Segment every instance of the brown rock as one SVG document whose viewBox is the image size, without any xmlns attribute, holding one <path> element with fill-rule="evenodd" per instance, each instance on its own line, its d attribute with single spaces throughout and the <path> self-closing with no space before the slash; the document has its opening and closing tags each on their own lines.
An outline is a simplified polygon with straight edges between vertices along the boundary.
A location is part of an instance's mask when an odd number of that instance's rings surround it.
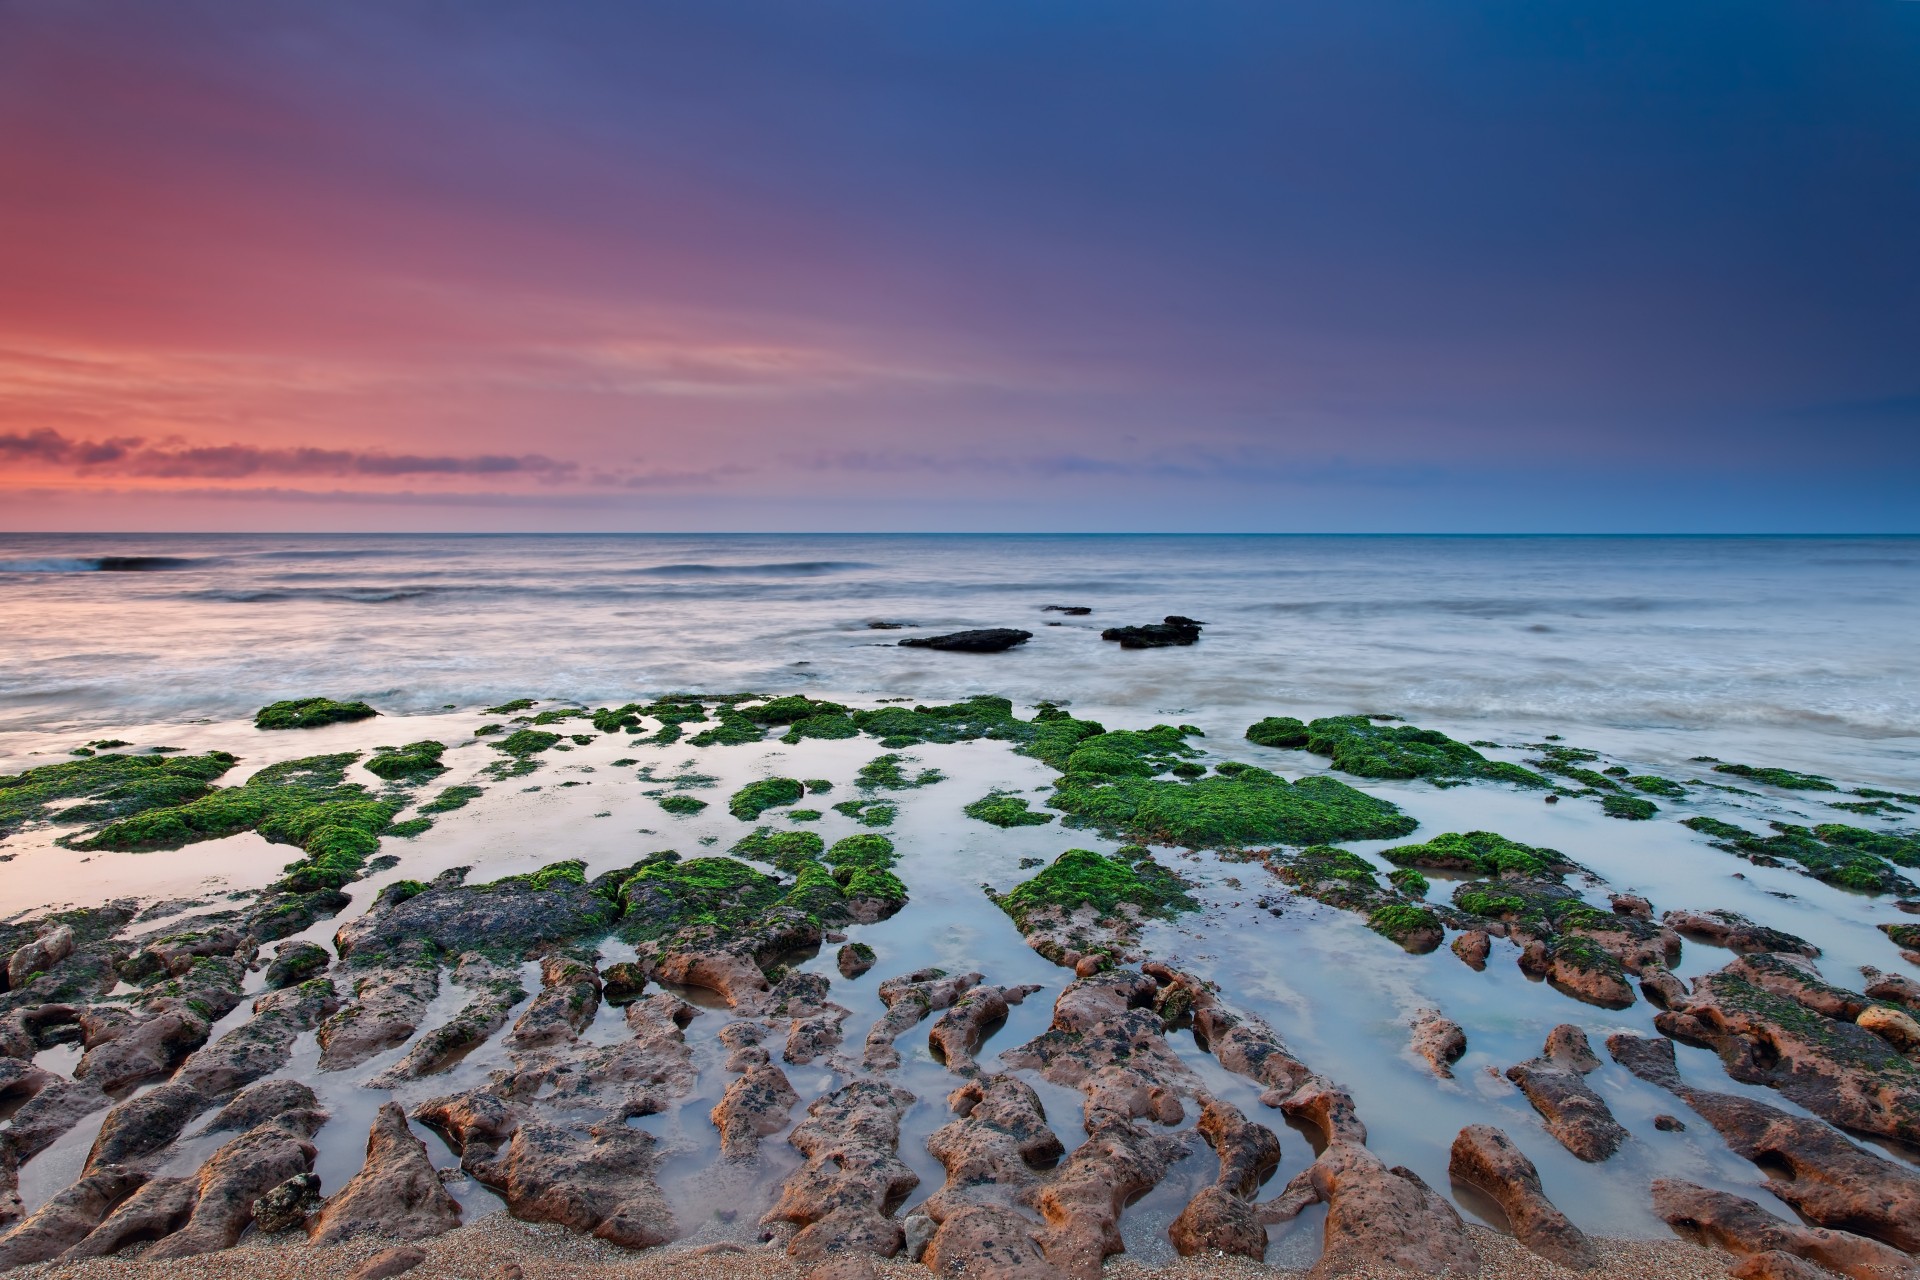
<svg viewBox="0 0 1920 1280">
<path fill-rule="evenodd" d="M 511 1034 L 513 1045 L 523 1048 L 539 1047 L 575 1037 L 591 1023 L 600 1005 L 601 981 L 592 966 L 565 955 L 550 955 L 542 958 L 542 989 L 517 1021 Z"/>
<path fill-rule="evenodd" d="M 863 1252 L 892 1257 L 902 1245 L 902 1230 L 889 1212 L 920 1180 L 897 1156 L 900 1120 L 914 1096 L 877 1079 L 858 1079 L 815 1101 L 788 1139 L 807 1159 L 784 1183 L 779 1201 L 762 1219 L 763 1224 L 790 1223 L 802 1228 L 787 1245 L 789 1254 L 802 1262 L 816 1262 L 832 1254 Z"/>
<path fill-rule="evenodd" d="M 1041 1180 L 1036 1171 L 1053 1168 L 1065 1154 L 1063 1145 L 1048 1126 L 1040 1099 L 1031 1086 L 1009 1074 L 972 1079 L 949 1095 L 948 1103 L 959 1118 L 936 1130 L 927 1140 L 927 1149 L 947 1170 L 946 1182 L 924 1205 L 924 1211 L 940 1224 L 969 1205 L 1034 1204 Z M 943 1254 L 956 1266 L 965 1257 L 965 1249 L 956 1239 L 947 1241 Z M 1039 1225 L 1027 1222 L 1035 1252 L 1038 1248 Z"/>
<path fill-rule="evenodd" d="M 1662 967 L 1650 967 L 1641 974 L 1640 989 L 1650 1003 L 1661 1009 L 1669 1009 L 1686 1002 L 1688 998 L 1688 990 L 1684 982 L 1670 971 Z"/>
<path fill-rule="evenodd" d="M 875 963 L 875 958 L 871 948 L 862 947 L 850 943 L 841 947 L 836 954 L 836 964 L 841 975 L 850 980 L 858 978 L 871 970 Z"/>
<path fill-rule="evenodd" d="M 1499 1203 L 1515 1236 L 1535 1253 L 1575 1270 L 1592 1270 L 1599 1262 L 1599 1254 L 1588 1239 L 1546 1198 L 1534 1165 L 1500 1129 L 1487 1125 L 1473 1125 L 1462 1129 L 1452 1146 L 1449 1167 L 1450 1176 L 1479 1188 Z"/>
<path fill-rule="evenodd" d="M 1862 1011 L 1856 1019 L 1856 1025 L 1877 1035 L 1897 1051 L 1910 1056 L 1920 1052 L 1920 1022 L 1916 1022 L 1913 1016 L 1904 1011 L 1883 1006 L 1872 1006 Z"/>
<path fill-rule="evenodd" d="M 423 1143 L 409 1130 L 405 1114 L 397 1102 L 384 1102 L 370 1130 L 365 1165 L 345 1186 L 322 1205 L 311 1227 L 310 1238 L 317 1245 L 336 1244 L 362 1236 L 414 1241 L 441 1234 L 460 1224 L 460 1207 L 443 1188 Z"/>
<path fill-rule="evenodd" d="M 51 969 L 72 954 L 74 947 L 74 932 L 68 925 L 58 925 L 46 930 L 33 940 L 23 945 L 13 952 L 7 961 L 6 970 L 9 991 L 16 991 L 28 985 L 34 974 Z"/>
<path fill-rule="evenodd" d="M 387 1280 L 416 1268 L 426 1261 L 426 1253 L 416 1245 L 402 1245 L 386 1249 L 372 1256 L 350 1275 L 349 1280 Z"/>
<path fill-rule="evenodd" d="M 312 1111 L 287 1114 L 247 1131 L 224 1145 L 201 1167 L 196 1179 L 194 1207 L 184 1226 L 159 1241 L 144 1256 L 150 1260 L 185 1258 L 233 1246 L 251 1221 L 253 1202 L 293 1175 L 310 1171 L 316 1150 L 309 1138 L 325 1119 Z"/>
<path fill-rule="evenodd" d="M 1768 952 L 1799 955 L 1811 958 L 1821 955 L 1818 947 L 1794 935 L 1759 925 L 1739 913 L 1722 910 L 1700 912 L 1677 910 L 1664 913 L 1663 923 L 1685 936 L 1705 941 L 1745 954 Z"/>
<path fill-rule="evenodd" d="M 992 1205 L 962 1204 L 943 1220 L 921 1260 L 931 1271 L 952 1280 L 1059 1280 L 1060 1272 L 1047 1262 L 1039 1244 L 1039 1227 L 1012 1209 Z"/>
<path fill-rule="evenodd" d="M 135 1242 L 162 1239 L 178 1231 L 191 1217 L 197 1198 L 197 1179 L 168 1177 L 152 1179 L 124 1201 L 96 1228 L 62 1256 L 68 1261 L 108 1256 Z"/>
<path fill-rule="evenodd" d="M 1657 1130 L 1664 1132 L 1684 1132 L 1687 1126 L 1678 1117 L 1663 1113 L 1655 1116 L 1654 1125 Z"/>
<path fill-rule="evenodd" d="M 418 966 L 394 966 L 375 969 L 355 981 L 353 1001 L 320 1025 L 318 1036 L 322 1049 L 321 1070 L 339 1070 L 354 1066 L 379 1053 L 404 1043 L 415 1033 L 431 999 L 439 990 L 438 968 L 430 963 Z"/>
<path fill-rule="evenodd" d="M 1179 1021 L 1174 1003 L 1183 1004 L 1199 1046 L 1213 1054 L 1225 1069 L 1253 1080 L 1272 1090 L 1290 1094 L 1313 1075 L 1310 1069 L 1294 1055 L 1263 1022 L 1231 1012 L 1202 980 L 1158 962 L 1143 963 L 1141 970 L 1166 988 L 1154 996 L 1157 1007 L 1168 1022 Z"/>
<path fill-rule="evenodd" d="M 983 1041 L 1008 1015 L 1010 1006 L 1022 1002 L 1026 996 L 1041 989 L 1036 985 L 1005 988 L 978 984 L 958 997 L 934 1024 L 929 1033 L 930 1048 L 935 1058 L 957 1074 L 968 1075 L 979 1070 L 973 1056 Z"/>
<path fill-rule="evenodd" d="M 1466 1036 L 1459 1024 L 1444 1016 L 1438 1009 L 1427 1008 L 1418 1011 L 1411 1022 L 1412 1046 L 1415 1052 L 1427 1061 L 1434 1074 L 1443 1079 L 1452 1078 L 1451 1064 L 1463 1055 L 1467 1046 Z"/>
<path fill-rule="evenodd" d="M 0 1271 L 58 1257 L 93 1231 L 113 1209 L 147 1180 L 141 1171 L 109 1166 L 95 1170 L 59 1192 L 0 1239 Z"/>
<path fill-rule="evenodd" d="M 1609 896 L 1610 906 L 1615 913 L 1650 920 L 1652 915 L 1652 903 L 1643 896 L 1626 893 L 1616 893 Z"/>
<path fill-rule="evenodd" d="M 1332 1142 L 1309 1167 L 1295 1178 L 1281 1198 L 1259 1206 L 1264 1221 L 1277 1221 L 1295 1215 L 1309 1203 L 1327 1203 L 1323 1254 L 1309 1274 L 1317 1280 L 1327 1280 L 1354 1272 L 1396 1268 L 1432 1275 L 1477 1275 L 1482 1261 L 1457 1212 L 1408 1168 L 1389 1168 L 1364 1147 L 1351 1141 Z"/>
<path fill-rule="evenodd" d="M 1787 1113 L 1754 1099 L 1689 1088 L 1676 1071 L 1672 1041 L 1619 1034 L 1609 1038 L 1608 1047 L 1615 1059 L 1645 1080 L 1676 1092 L 1716 1129 L 1734 1152 L 1770 1170 L 1783 1170 L 1786 1176 L 1769 1177 L 1767 1188 L 1816 1224 L 1872 1237 L 1909 1251 L 1920 1250 L 1920 1174 L 1855 1144 L 1825 1122 Z"/>
<path fill-rule="evenodd" d="M 1585 1081 L 1582 1076 L 1599 1065 L 1582 1031 L 1571 1024 L 1563 1024 L 1550 1033 L 1541 1057 L 1510 1067 L 1505 1075 L 1520 1087 L 1546 1123 L 1546 1127 L 1568 1150 L 1584 1161 L 1597 1162 L 1609 1158 L 1629 1135 L 1613 1116 L 1602 1098 Z"/>
<path fill-rule="evenodd" d="M 524 1220 L 553 1222 L 633 1250 L 668 1243 L 676 1234 L 672 1216 L 655 1178 L 654 1140 L 646 1133 L 618 1123 L 591 1126 L 585 1137 L 557 1126 L 529 1120 L 514 1127 L 504 1157 L 469 1166 L 463 1150 L 463 1164 L 477 1179 L 501 1192 L 511 1214 Z"/>
<path fill-rule="evenodd" d="M 1220 1171 L 1214 1184 L 1199 1191 L 1169 1227 L 1169 1238 L 1182 1256 L 1213 1252 L 1263 1259 L 1268 1235 L 1249 1201 L 1280 1162 L 1280 1143 L 1270 1129 L 1250 1122 L 1236 1107 L 1216 1099 L 1207 1099 L 1197 1129 L 1219 1157 Z"/>
<path fill-rule="evenodd" d="M 1866 982 L 1863 993 L 1873 999 L 1891 1002 L 1904 1008 L 1910 1012 L 1920 1014 L 1920 983 L 1903 975 L 1890 975 L 1870 966 L 1862 967 L 1861 973 Z"/>
<path fill-rule="evenodd" d="M 1484 970 L 1491 952 L 1491 937 L 1485 929 L 1472 929 L 1457 935 L 1452 944 L 1452 950 L 1461 960 L 1476 970 Z"/>
<path fill-rule="evenodd" d="M 1081 1280 L 1098 1280 L 1105 1258 L 1125 1249 L 1117 1226 L 1124 1207 L 1159 1183 L 1171 1163 L 1185 1153 L 1177 1140 L 1147 1131 L 1125 1120 L 1110 1120 L 1090 1130 L 1087 1139 L 1075 1149 L 1039 1195 L 1038 1204 L 1047 1228 L 1041 1238 L 1042 1253 L 1054 1267 Z"/>
<path fill-rule="evenodd" d="M 190 1053 L 204 1044 L 211 1028 L 210 1020 L 181 1003 L 161 1010 L 120 1030 L 110 1037 L 93 1040 L 74 1069 L 74 1080 L 85 1080 L 110 1094 L 142 1082 L 170 1075 Z"/>
<path fill-rule="evenodd" d="M 749 1159 L 758 1153 L 760 1139 L 785 1127 L 791 1108 L 800 1100 L 782 1070 L 772 1065 L 754 1066 L 728 1087 L 720 1101 L 711 1111 L 710 1118 L 720 1131 L 722 1155 L 730 1159 Z"/>
<path fill-rule="evenodd" d="M 964 993 L 983 980 L 983 975 L 976 973 L 950 975 L 940 969 L 924 969 L 883 981 L 877 991 L 888 1011 L 870 1031 L 865 1043 L 864 1064 L 871 1069 L 887 1070 L 898 1068 L 900 1060 L 894 1041 L 903 1033 L 933 1013 L 947 1008 Z"/>
<path fill-rule="evenodd" d="M 1662 1179 L 1653 1182 L 1654 1210 L 1671 1225 L 1736 1254 L 1749 1255 L 1773 1251 L 1783 1252 L 1860 1280 L 1910 1280 L 1917 1274 L 1910 1258 L 1901 1251 L 1866 1238 L 1823 1228 L 1807 1228 L 1775 1217 L 1750 1200 L 1678 1180 Z"/>
</svg>

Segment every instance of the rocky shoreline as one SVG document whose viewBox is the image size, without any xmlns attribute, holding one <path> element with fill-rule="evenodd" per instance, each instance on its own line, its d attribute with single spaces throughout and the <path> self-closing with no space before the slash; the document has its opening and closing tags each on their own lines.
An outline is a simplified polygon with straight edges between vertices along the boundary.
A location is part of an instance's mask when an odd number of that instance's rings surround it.
<svg viewBox="0 0 1920 1280">
<path fill-rule="evenodd" d="M 1920 985 L 1871 970 L 1857 991 L 1823 976 L 1815 943 L 1723 908 L 1658 906 L 1549 848 L 1478 830 L 1405 842 L 1418 824 L 1392 801 L 1323 773 L 1296 778 L 1210 753 L 1194 725 L 1116 731 L 1045 703 L 1023 718 L 1003 699 L 862 709 L 811 698 L 675 696 L 596 710 L 507 702 L 462 745 L 430 741 L 281 761 L 224 787 L 232 753 L 86 753 L 3 780 L 7 832 L 60 830 L 63 847 L 124 856 L 248 833 L 298 850 L 279 880 L 225 904 L 119 901 L 0 924 L 7 964 L 0 1009 L 0 1266 L 61 1275 L 276 1275 L 294 1265 L 340 1274 L 565 1275 L 576 1245 L 616 1272 L 726 1274 L 738 1266 L 853 1280 L 915 1264 L 949 1278 L 1098 1277 L 1126 1253 L 1130 1208 L 1178 1185 L 1162 1234 L 1188 1273 L 1264 1265 L 1274 1233 L 1317 1222 L 1315 1277 L 1550 1273 L 1915 1276 L 1920 1173 L 1842 1132 L 1920 1148 Z M 1660 1218 L 1719 1250 L 1600 1241 L 1554 1204 L 1508 1123 L 1461 1126 L 1440 1188 L 1370 1147 L 1368 1122 L 1333 1062 L 1309 1062 L 1235 994 L 1147 940 L 1202 907 L 1181 860 L 1203 852 L 1269 876 L 1273 892 L 1354 916 L 1409 955 L 1479 973 L 1500 960 L 1587 1010 L 1653 1005 L 1652 1037 L 1596 1028 L 1613 1063 L 1686 1108 L 1783 1203 L 1783 1211 L 1675 1176 L 1645 1191 Z M 424 880 L 388 877 L 361 909 L 348 887 L 405 865 L 390 849 L 495 787 L 616 734 L 630 750 L 677 744 L 706 748 L 876 741 L 883 752 L 845 779 L 760 776 L 733 791 L 724 812 L 750 829 L 725 854 L 654 851 L 608 867 L 565 856 L 492 880 L 456 864 Z M 875 828 L 825 840 L 812 797 L 851 788 L 832 809 L 863 828 L 889 827 L 907 796 L 945 780 L 899 752 L 957 742 L 998 742 L 1055 774 L 1043 814 L 998 789 L 963 813 L 996 829 L 1067 825 L 1117 846 L 1068 849 L 986 899 L 1058 975 L 1058 988 L 977 970 L 898 970 L 848 933 L 907 912 L 916 892 L 899 841 Z M 1513 788 L 1634 822 L 1683 785 L 1548 743 L 1524 766 L 1387 716 L 1264 719 L 1245 732 L 1255 746 L 1325 758 L 1348 777 Z M 1569 1155 L 1602 1166 L 1639 1141 L 1593 1082 L 1606 1064 L 1580 1022 L 1567 1020 L 1499 1074 Z M 1903 894 L 1920 848 L 1912 836 L 1834 824 L 1781 829 L 1807 874 Z M 767 1195 L 729 1241 L 673 1247 L 699 1232 L 670 1195 L 690 1153 L 648 1126 L 698 1103 L 713 1150 L 701 1177 Z M 335 1119 L 315 1086 L 336 1073 L 367 1090 L 365 1162 L 339 1187 L 321 1185 L 315 1137 Z M 1477 1030 L 1428 1005 L 1406 1022 L 1407 1050 L 1448 1081 Z M 372 707 L 306 699 L 261 710 L 258 731 L 292 733 L 374 719 Z M 682 821 L 703 813 L 711 775 L 639 771 L 656 807 Z M 1772 1091 L 1788 1109 L 1703 1087 L 1677 1069 L 1675 1043 L 1712 1050 L 1731 1080 Z M 29 1205 L 20 1180 L 37 1156 L 93 1136 L 71 1182 Z M 450 1189 L 465 1181 L 490 1193 L 516 1224 L 549 1224 L 563 1238 L 472 1216 Z M 1497 1207 L 1510 1238 L 1471 1225 L 1455 1205 L 1463 1187 Z M 1017 1044 L 993 1036 L 1038 1000 L 1051 1007 L 1044 1029 Z M 1685 945 L 1724 949 L 1727 962 L 1685 980 L 1676 974 Z M 875 1021 L 856 1023 L 847 989 L 877 967 Z M 461 751 L 489 763 L 427 799 Z M 470 1238 L 515 1240 L 475 1272 Z"/>
</svg>

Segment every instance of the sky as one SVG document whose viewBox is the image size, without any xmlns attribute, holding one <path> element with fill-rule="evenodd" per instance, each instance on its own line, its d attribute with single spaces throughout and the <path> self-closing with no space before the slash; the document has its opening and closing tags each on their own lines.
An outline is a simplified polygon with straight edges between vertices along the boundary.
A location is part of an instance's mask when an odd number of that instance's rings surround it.
<svg viewBox="0 0 1920 1280">
<path fill-rule="evenodd" d="M 1339 0 L 807 0 L 407 0 L 0 0 L 0 528 L 15 530 L 1072 530 L 1562 532 L 1920 532 L 1920 4 L 1910 0 Z"/>
</svg>

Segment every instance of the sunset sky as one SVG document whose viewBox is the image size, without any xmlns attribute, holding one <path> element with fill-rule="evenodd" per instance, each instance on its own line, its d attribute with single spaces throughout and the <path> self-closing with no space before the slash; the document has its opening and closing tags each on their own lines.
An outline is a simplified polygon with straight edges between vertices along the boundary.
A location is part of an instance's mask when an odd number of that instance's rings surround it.
<svg viewBox="0 0 1920 1280">
<path fill-rule="evenodd" d="M 952 529 L 1920 531 L 1920 4 L 1904 0 L 1513 0 L 1155 0 L 811 0 L 582 3 L 0 0 L 0 527 L 11 529 Z"/>
</svg>

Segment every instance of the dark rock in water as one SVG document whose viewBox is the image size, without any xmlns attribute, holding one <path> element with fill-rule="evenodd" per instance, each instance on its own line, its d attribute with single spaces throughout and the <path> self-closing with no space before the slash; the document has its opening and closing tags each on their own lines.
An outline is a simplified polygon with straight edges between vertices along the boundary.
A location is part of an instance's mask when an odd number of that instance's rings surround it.
<svg viewBox="0 0 1920 1280">
<path fill-rule="evenodd" d="M 1102 640 L 1117 642 L 1124 648 L 1134 649 L 1192 645 L 1200 638 L 1202 623 L 1180 615 L 1169 615 L 1160 623 L 1108 628 L 1101 633 Z"/>
<path fill-rule="evenodd" d="M 1451 1064 L 1462 1056 L 1467 1046 L 1467 1038 L 1459 1024 L 1444 1016 L 1439 1009 L 1425 1008 L 1418 1011 L 1410 1024 L 1413 1050 L 1427 1061 L 1434 1074 L 1441 1078 L 1452 1078 Z"/>
<path fill-rule="evenodd" d="M 904 629 L 908 624 L 893 621 L 876 620 L 865 623 L 868 630 L 893 630 Z"/>
<path fill-rule="evenodd" d="M 918 647 L 947 651 L 985 653 L 1002 651 L 1023 643 L 1032 638 L 1032 633 L 1024 630 L 1008 628 L 989 628 L 950 633 L 936 636 L 908 638 L 898 642 L 901 647 Z"/>
<path fill-rule="evenodd" d="M 332 957 L 323 947 L 307 942 L 292 942 L 281 946 L 266 972 L 266 985 L 268 989 L 277 990 L 304 982 L 327 968 Z"/>
<path fill-rule="evenodd" d="M 1042 608 L 1044 612 L 1055 612 L 1070 616 L 1089 616 L 1093 611 L 1091 607 L 1079 606 L 1048 605 Z"/>
<path fill-rule="evenodd" d="M 1673 1115 L 1663 1113 L 1655 1116 L 1654 1123 L 1656 1129 L 1663 1132 L 1685 1132 L 1686 1126 L 1683 1121 Z"/>
<path fill-rule="evenodd" d="M 1574 1270 L 1591 1270 L 1599 1259 L 1589 1240 L 1546 1198 L 1535 1166 L 1500 1129 L 1483 1124 L 1463 1127 L 1452 1146 L 1449 1165 L 1450 1176 L 1479 1188 L 1500 1203 L 1516 1236 L 1534 1252 Z"/>
<path fill-rule="evenodd" d="M 839 949 L 836 956 L 837 966 L 842 975 L 849 979 L 855 979 L 869 971 L 874 965 L 876 958 L 872 948 L 863 943 L 848 943 Z"/>
</svg>

